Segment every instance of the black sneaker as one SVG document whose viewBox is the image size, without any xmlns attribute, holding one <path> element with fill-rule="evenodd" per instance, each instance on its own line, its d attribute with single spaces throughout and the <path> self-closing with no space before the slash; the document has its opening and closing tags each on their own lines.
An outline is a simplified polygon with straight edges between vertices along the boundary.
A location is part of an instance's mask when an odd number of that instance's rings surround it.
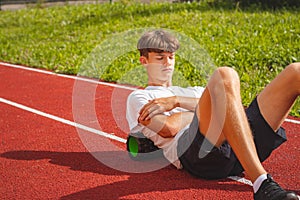
<svg viewBox="0 0 300 200">
<path fill-rule="evenodd" d="M 259 189 L 254 195 L 254 200 L 299 200 L 296 194 L 292 192 L 289 192 L 283 189 L 274 181 L 272 177 L 268 174 L 266 180 L 264 180 Z"/>
</svg>

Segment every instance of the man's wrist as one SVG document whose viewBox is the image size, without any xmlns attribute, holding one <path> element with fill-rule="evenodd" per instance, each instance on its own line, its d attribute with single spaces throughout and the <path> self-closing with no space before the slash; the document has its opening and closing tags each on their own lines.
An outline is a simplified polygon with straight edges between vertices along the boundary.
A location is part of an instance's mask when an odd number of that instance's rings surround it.
<svg viewBox="0 0 300 200">
<path fill-rule="evenodd" d="M 180 107 L 180 100 L 178 96 L 174 96 L 174 102 L 175 100 L 174 106 L 175 104 L 174 108 L 179 107 Z"/>
</svg>

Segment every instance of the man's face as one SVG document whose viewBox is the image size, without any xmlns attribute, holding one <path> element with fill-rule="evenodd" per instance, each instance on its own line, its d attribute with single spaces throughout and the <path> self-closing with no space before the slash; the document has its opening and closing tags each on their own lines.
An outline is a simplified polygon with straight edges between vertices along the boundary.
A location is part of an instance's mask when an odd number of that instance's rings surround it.
<svg viewBox="0 0 300 200">
<path fill-rule="evenodd" d="M 165 52 L 159 53 L 151 52 L 148 54 L 148 58 L 142 57 L 140 58 L 142 64 L 146 67 L 150 81 L 159 84 L 160 82 L 171 81 L 174 69 L 175 63 L 175 53 Z"/>
</svg>

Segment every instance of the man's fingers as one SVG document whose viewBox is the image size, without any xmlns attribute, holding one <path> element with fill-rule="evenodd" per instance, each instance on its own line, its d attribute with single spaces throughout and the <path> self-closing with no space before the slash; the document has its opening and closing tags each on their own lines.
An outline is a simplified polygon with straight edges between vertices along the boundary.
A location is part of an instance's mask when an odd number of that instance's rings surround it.
<svg viewBox="0 0 300 200">
<path fill-rule="evenodd" d="M 140 113 L 140 120 L 145 120 L 146 118 L 149 114 L 149 110 L 151 107 L 151 103 L 146 104 L 141 110 Z"/>
<path fill-rule="evenodd" d="M 150 105 L 148 106 L 144 109 L 144 110 L 142 114 L 142 118 L 145 120 L 148 120 L 153 117 L 153 114 L 156 110 L 155 105 L 153 106 L 154 105 Z"/>
<path fill-rule="evenodd" d="M 152 118 L 152 117 L 156 115 L 164 112 L 164 108 L 158 104 L 154 101 L 152 101 L 150 102 L 143 107 L 140 112 L 140 120 L 148 120 Z"/>
<path fill-rule="evenodd" d="M 148 116 L 147 114 L 146 120 L 148 120 L 152 118 L 155 114 L 157 114 L 156 106 L 152 107 L 150 107 L 148 111 Z"/>
<path fill-rule="evenodd" d="M 148 103 L 144 105 L 140 111 L 139 114 L 142 114 L 144 111 L 149 109 L 149 107 L 150 103 Z"/>
</svg>

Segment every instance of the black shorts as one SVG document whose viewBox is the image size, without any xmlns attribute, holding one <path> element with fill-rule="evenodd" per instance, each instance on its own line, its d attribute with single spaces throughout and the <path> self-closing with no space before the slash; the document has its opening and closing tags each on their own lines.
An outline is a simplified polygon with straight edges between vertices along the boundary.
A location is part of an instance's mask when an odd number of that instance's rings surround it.
<svg viewBox="0 0 300 200">
<path fill-rule="evenodd" d="M 184 169 L 194 176 L 206 179 L 218 179 L 225 178 L 232 175 L 238 175 L 244 171 L 236 156 L 227 141 L 218 148 L 209 142 L 199 131 L 197 115 L 195 115 L 189 129 L 185 131 L 179 139 L 177 148 L 179 159 Z M 259 158 L 262 163 L 267 158 L 268 158 L 272 151 L 278 147 L 284 142 L 286 141 L 285 129 L 281 128 L 275 133 L 261 115 L 256 98 L 246 110 L 246 114 L 251 128 Z"/>
</svg>

